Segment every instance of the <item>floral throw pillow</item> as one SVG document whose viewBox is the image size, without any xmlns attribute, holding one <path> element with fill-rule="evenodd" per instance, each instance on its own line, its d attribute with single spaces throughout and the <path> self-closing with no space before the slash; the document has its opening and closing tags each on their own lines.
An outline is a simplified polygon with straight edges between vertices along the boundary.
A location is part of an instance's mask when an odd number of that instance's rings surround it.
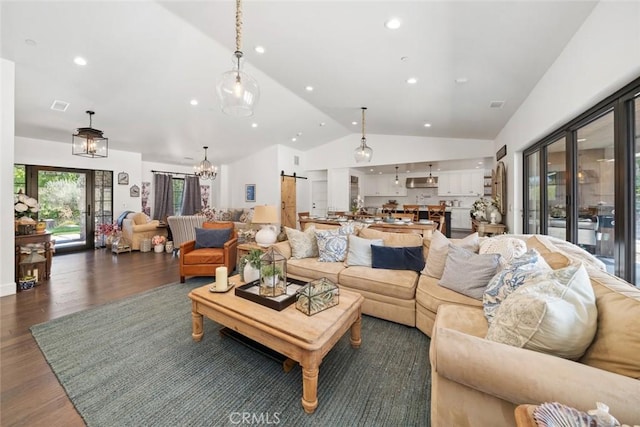
<svg viewBox="0 0 640 427">
<path fill-rule="evenodd" d="M 551 271 L 551 269 L 542 256 L 535 249 L 531 249 L 523 255 L 514 259 L 508 264 L 490 280 L 486 288 L 482 297 L 484 309 L 484 314 L 489 324 L 491 324 L 500 305 L 510 294 L 530 280 L 541 274 Z"/>
<path fill-rule="evenodd" d="M 354 233 L 354 227 L 351 225 L 347 225 L 337 229 L 321 230 L 317 230 L 315 231 L 319 253 L 319 262 L 341 262 L 345 260 L 347 255 L 348 240 L 348 236 Z"/>
</svg>

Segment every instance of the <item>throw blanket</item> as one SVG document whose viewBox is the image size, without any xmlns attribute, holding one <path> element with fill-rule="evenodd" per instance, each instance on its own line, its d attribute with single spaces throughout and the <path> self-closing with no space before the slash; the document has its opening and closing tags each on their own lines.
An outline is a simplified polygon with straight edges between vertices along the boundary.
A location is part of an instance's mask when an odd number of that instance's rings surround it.
<svg viewBox="0 0 640 427">
<path fill-rule="evenodd" d="M 133 211 L 128 210 L 126 211 L 125 211 L 118 217 L 117 222 L 119 229 L 122 229 L 122 225 L 123 221 L 129 213 L 132 213 Z"/>
</svg>

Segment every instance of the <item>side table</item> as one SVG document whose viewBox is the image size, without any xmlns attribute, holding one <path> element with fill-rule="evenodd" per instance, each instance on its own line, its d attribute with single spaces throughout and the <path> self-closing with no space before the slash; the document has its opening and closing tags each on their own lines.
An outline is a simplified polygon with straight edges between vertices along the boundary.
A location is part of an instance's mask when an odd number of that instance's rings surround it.
<svg viewBox="0 0 640 427">
<path fill-rule="evenodd" d="M 491 236 L 497 234 L 504 234 L 506 231 L 506 225 L 502 224 L 493 224 L 486 222 L 482 222 L 474 219 L 472 222 L 472 232 L 478 232 L 479 237 L 487 236 Z"/>
<path fill-rule="evenodd" d="M 240 263 L 240 260 L 252 250 L 257 249 L 263 252 L 264 253 L 269 248 L 260 246 L 256 243 L 254 242 L 250 242 L 252 243 L 246 243 L 238 244 L 237 247 L 237 265 L 241 264 Z"/>
</svg>

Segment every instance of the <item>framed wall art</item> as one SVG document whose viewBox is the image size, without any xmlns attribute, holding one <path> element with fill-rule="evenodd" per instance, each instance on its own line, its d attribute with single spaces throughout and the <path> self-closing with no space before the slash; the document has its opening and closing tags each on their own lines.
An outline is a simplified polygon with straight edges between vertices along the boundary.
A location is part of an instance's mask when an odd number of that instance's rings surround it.
<svg viewBox="0 0 640 427">
<path fill-rule="evenodd" d="M 140 197 L 140 188 L 136 185 L 134 185 L 130 187 L 130 197 Z"/>
<path fill-rule="evenodd" d="M 129 177 L 128 173 L 124 172 L 120 172 L 118 175 L 118 184 L 121 185 L 128 185 L 129 183 Z"/>
<path fill-rule="evenodd" d="M 255 202 L 256 200 L 256 185 L 254 184 L 246 184 L 245 187 L 245 201 L 248 202 Z"/>
</svg>

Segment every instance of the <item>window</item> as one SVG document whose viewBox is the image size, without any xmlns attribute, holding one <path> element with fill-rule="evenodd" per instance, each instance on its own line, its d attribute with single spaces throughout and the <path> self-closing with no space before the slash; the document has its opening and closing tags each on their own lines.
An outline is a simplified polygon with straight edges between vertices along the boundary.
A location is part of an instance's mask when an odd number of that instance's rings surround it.
<svg viewBox="0 0 640 427">
<path fill-rule="evenodd" d="M 181 215 L 182 200 L 184 187 L 184 178 L 172 178 L 173 198 L 173 205 L 174 215 Z"/>
<path fill-rule="evenodd" d="M 596 105 L 538 142 L 524 152 L 525 203 L 523 228 L 526 233 L 544 233 L 573 242 L 600 259 L 606 266 L 608 271 L 638 286 L 640 267 L 640 149 L 640 78 Z"/>
<path fill-rule="evenodd" d="M 26 165 L 20 165 L 16 164 L 14 167 L 14 195 L 20 192 L 26 193 Z"/>
</svg>

